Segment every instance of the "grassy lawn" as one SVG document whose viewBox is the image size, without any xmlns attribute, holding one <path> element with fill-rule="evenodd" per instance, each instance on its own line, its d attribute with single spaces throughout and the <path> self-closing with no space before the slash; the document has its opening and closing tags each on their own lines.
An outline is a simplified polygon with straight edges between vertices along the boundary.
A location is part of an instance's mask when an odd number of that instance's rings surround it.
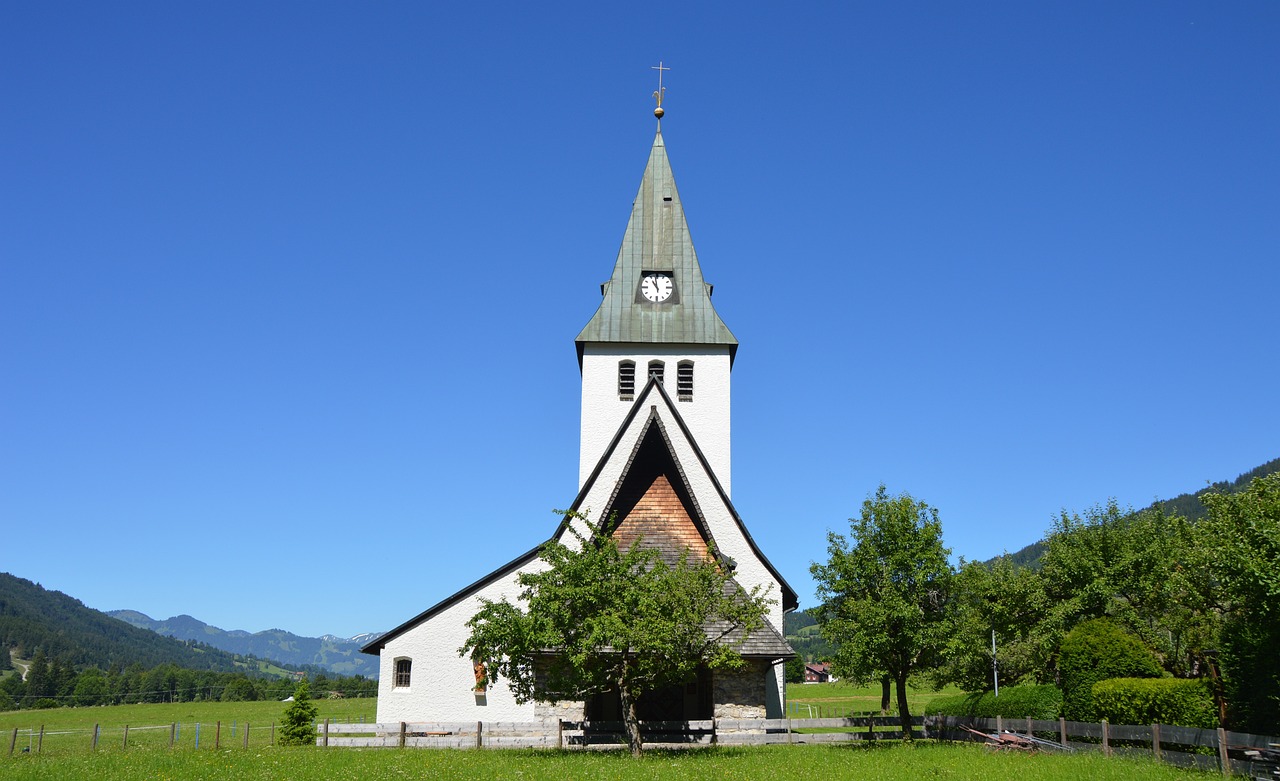
<svg viewBox="0 0 1280 781">
<path fill-rule="evenodd" d="M 1209 778 L 1207 774 L 1175 769 L 1152 762 L 1091 754 L 995 755 L 980 747 L 919 742 L 914 745 L 808 745 L 697 749 L 681 752 L 651 751 L 638 762 L 619 752 L 508 751 L 282 748 L 269 745 L 270 724 L 279 720 L 285 704 L 276 702 L 203 702 L 0 712 L 0 779 L 101 779 L 105 781 L 143 779 L 400 779 L 404 778 L 643 779 L 723 778 L 728 779 L 818 778 L 901 779 L 1009 779 L 1013 781 L 1053 781 L 1084 778 L 1117 781 Z M 800 686 L 805 703 L 860 703 L 874 699 L 871 708 L 878 708 L 878 692 L 839 684 Z M 373 721 L 376 699 L 317 700 L 323 718 Z M 42 723 L 47 731 L 42 754 L 20 752 L 30 739 L 21 732 L 14 756 L 6 754 L 13 727 L 38 729 Z M 182 722 L 178 751 L 168 749 L 169 723 Z M 91 730 L 96 722 L 103 730 L 97 751 L 90 752 Z M 222 721 L 222 748 L 214 750 L 215 722 Z M 194 750 L 194 723 L 201 723 L 200 749 Z M 244 749 L 244 723 L 252 724 L 248 749 Z M 123 727 L 130 724 L 128 749 L 122 747 Z M 915 692 L 926 699 L 932 692 Z"/>
<path fill-rule="evenodd" d="M 886 781 L 928 779 L 1038 781 L 1072 781 L 1083 778 L 1099 781 L 1124 781 L 1209 778 L 1208 774 L 1180 770 L 1143 761 L 1097 755 L 1035 755 L 995 754 L 975 746 L 921 744 L 910 746 L 781 746 L 692 750 L 683 752 L 650 752 L 638 762 L 621 752 L 500 751 L 280 748 L 187 751 L 173 752 L 158 749 L 114 750 L 71 756 L 30 756 L 0 757 L 0 777 L 7 779 L 249 779 L 401 779 L 405 778 L 476 779 L 504 778 L 535 779 L 689 779 L 859 778 Z"/>
<path fill-rule="evenodd" d="M 124 740 L 124 726 L 129 725 L 129 748 L 167 748 L 169 743 L 169 724 L 180 723 L 176 743 L 183 748 L 195 748 L 196 723 L 200 723 L 200 749 L 213 748 L 221 721 L 221 746 L 243 747 L 244 723 L 252 725 L 249 734 L 251 747 L 269 747 L 272 723 L 278 723 L 287 704 L 273 701 L 251 702 L 198 702 L 167 704 L 146 704 L 0 712 L 0 757 L 6 756 L 14 727 L 20 730 L 15 753 L 28 746 L 34 753 L 41 725 L 45 730 L 43 753 L 55 756 L 69 756 L 87 752 L 92 744 L 92 731 L 96 723 L 100 727 L 99 749 L 119 749 Z M 313 700 L 319 709 L 319 717 L 340 721 L 374 721 L 376 714 L 376 698 Z"/>
<path fill-rule="evenodd" d="M 851 712 L 861 715 L 871 712 L 879 713 L 881 694 L 880 685 L 859 687 L 842 682 L 815 684 L 787 684 L 788 708 L 791 716 L 796 718 L 819 717 L 832 717 L 843 716 Z M 922 714 L 922 707 L 934 698 L 963 693 L 952 685 L 937 691 L 927 687 L 919 688 L 908 686 L 908 703 L 913 716 Z M 896 694 L 891 704 L 890 715 L 896 715 Z"/>
</svg>

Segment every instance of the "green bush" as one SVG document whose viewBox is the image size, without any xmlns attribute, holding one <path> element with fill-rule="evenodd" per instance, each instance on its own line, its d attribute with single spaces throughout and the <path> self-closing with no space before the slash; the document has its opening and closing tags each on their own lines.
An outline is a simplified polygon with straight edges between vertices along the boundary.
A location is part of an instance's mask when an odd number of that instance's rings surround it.
<svg viewBox="0 0 1280 781">
<path fill-rule="evenodd" d="M 1025 685 L 1002 688 L 999 697 L 990 692 L 934 698 L 925 708 L 925 715 L 942 715 L 993 718 L 998 715 L 1008 718 L 1030 718 L 1040 720 L 1051 720 L 1059 717 L 1063 698 L 1062 692 L 1054 685 Z"/>
<path fill-rule="evenodd" d="M 1062 716 L 1070 720 L 1095 723 L 1100 718 L 1093 707 L 1092 686 L 1099 681 L 1112 678 L 1156 678 L 1162 676 L 1162 670 L 1151 651 L 1139 640 L 1108 619 L 1096 619 L 1081 623 L 1070 632 L 1062 642 L 1059 653 L 1059 671 L 1063 694 Z"/>
<path fill-rule="evenodd" d="M 1092 688 L 1093 705 L 1099 718 L 1106 718 L 1110 723 L 1141 725 L 1156 723 L 1207 728 L 1217 727 L 1217 723 L 1211 689 L 1205 680 L 1162 678 L 1112 678 L 1095 683 Z"/>
</svg>

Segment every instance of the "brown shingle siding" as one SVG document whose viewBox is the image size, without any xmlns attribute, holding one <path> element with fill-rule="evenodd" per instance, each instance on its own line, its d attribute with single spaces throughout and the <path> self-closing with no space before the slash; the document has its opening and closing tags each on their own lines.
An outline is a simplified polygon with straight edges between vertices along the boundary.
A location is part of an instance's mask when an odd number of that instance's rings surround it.
<svg viewBox="0 0 1280 781">
<path fill-rule="evenodd" d="M 643 545 L 659 549 L 667 560 L 677 559 L 686 548 L 705 557 L 706 543 L 666 475 L 658 473 L 636 499 L 626 516 L 620 520 L 612 536 L 620 548 L 626 549 L 638 539 L 643 539 Z M 631 498 L 620 494 L 618 503 L 624 507 L 632 504 Z M 632 490 L 638 489 L 640 485 L 633 485 Z"/>
</svg>

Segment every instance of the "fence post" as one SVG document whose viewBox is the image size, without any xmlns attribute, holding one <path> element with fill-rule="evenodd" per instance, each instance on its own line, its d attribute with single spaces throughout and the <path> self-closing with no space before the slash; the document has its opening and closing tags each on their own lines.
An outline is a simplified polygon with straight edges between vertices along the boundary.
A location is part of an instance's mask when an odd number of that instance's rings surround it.
<svg viewBox="0 0 1280 781">
<path fill-rule="evenodd" d="M 557 749 L 564 749 L 564 740 L 563 736 L 564 730 L 564 721 L 562 718 L 557 720 L 558 729 L 557 734 Z"/>
<path fill-rule="evenodd" d="M 1026 733 L 1028 737 L 1032 737 L 1032 719 L 1029 715 L 1026 720 Z"/>
<path fill-rule="evenodd" d="M 43 740 L 45 729 L 45 725 L 41 724 L 39 736 L 37 746 L 37 753 L 42 753 L 42 748 Z"/>
<path fill-rule="evenodd" d="M 788 743 L 794 743 L 794 735 L 792 729 L 792 719 L 790 710 L 788 710 L 786 717 L 786 726 L 788 738 Z"/>
<path fill-rule="evenodd" d="M 1160 725 L 1158 722 L 1152 724 L 1151 728 L 1152 732 L 1152 745 L 1154 758 L 1158 761 L 1162 760 L 1161 738 L 1160 731 Z"/>
<path fill-rule="evenodd" d="M 220 731 L 221 723 L 219 719 L 216 723 L 215 734 L 215 750 L 220 749 Z"/>
<path fill-rule="evenodd" d="M 13 727 L 12 735 L 8 754 L 9 752 L 10 757 L 13 753 L 16 745 L 16 741 L 18 732 L 18 727 Z"/>
<path fill-rule="evenodd" d="M 1068 747 L 1068 736 L 1066 726 L 1066 722 L 1064 717 L 1059 717 L 1059 725 L 1061 742 L 1064 747 Z"/>
<path fill-rule="evenodd" d="M 127 749 L 129 724 L 124 725 L 122 744 L 122 749 Z"/>
<path fill-rule="evenodd" d="M 400 722 L 399 739 L 399 748 L 404 748 L 406 743 L 406 722 Z"/>
<path fill-rule="evenodd" d="M 92 737 L 92 750 L 96 751 L 99 738 L 99 725 L 95 724 Z"/>
<path fill-rule="evenodd" d="M 249 742 L 250 725 L 247 721 L 245 727 L 243 734 L 243 746 L 246 750 L 248 748 Z"/>
<path fill-rule="evenodd" d="M 1002 715 L 997 714 L 996 719 L 996 732 L 999 733 L 1003 732 L 1003 724 Z"/>
<path fill-rule="evenodd" d="M 1103 719 L 1101 723 L 1102 731 L 1102 745 L 1104 756 L 1110 756 L 1111 754 L 1109 743 L 1109 724 L 1107 719 Z"/>
<path fill-rule="evenodd" d="M 477 721 L 476 736 L 476 748 L 478 749 L 483 748 L 483 733 L 482 735 L 483 727 L 481 721 Z"/>
<path fill-rule="evenodd" d="M 171 750 L 174 747 L 176 735 L 176 723 L 171 723 L 170 738 L 170 746 Z"/>
<path fill-rule="evenodd" d="M 198 750 L 200 741 L 200 723 L 196 721 L 195 726 L 195 749 Z"/>
<path fill-rule="evenodd" d="M 329 728 L 330 720 L 327 716 L 324 721 L 323 736 L 323 746 L 328 748 L 329 744 Z"/>
<path fill-rule="evenodd" d="M 1221 727 L 1217 728 L 1219 756 L 1223 776 L 1229 776 L 1231 772 L 1230 762 L 1228 754 L 1226 738 L 1226 732 L 1224 728 Z"/>
<path fill-rule="evenodd" d="M 270 741 L 270 745 L 275 745 L 275 733 L 276 725 L 274 720 L 271 726 Z"/>
</svg>

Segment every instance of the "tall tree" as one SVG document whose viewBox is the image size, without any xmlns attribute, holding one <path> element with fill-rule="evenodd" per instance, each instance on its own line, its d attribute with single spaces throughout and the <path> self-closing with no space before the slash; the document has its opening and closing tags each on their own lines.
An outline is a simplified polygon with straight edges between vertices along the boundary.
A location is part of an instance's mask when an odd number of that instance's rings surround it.
<svg viewBox="0 0 1280 781">
<path fill-rule="evenodd" d="M 733 579 L 730 569 L 712 556 L 686 550 L 675 565 L 666 564 L 657 550 L 642 547 L 642 539 L 624 551 L 582 515 L 566 512 L 572 547 L 557 540 L 547 543 L 539 553 L 546 569 L 519 574 L 519 600 L 486 601 L 468 623 L 472 633 L 458 654 L 483 661 L 489 682 L 506 679 L 518 701 L 580 699 L 615 689 L 620 696 L 624 723 L 633 756 L 643 751 L 636 704 L 643 692 L 689 681 L 701 666 L 723 670 L 739 669 L 746 664 L 734 646 L 763 625 L 770 601 L 756 589 L 746 593 Z"/>
<path fill-rule="evenodd" d="M 1238 729 L 1265 732 L 1280 722 L 1280 656 L 1275 652 L 1280 643 L 1280 473 L 1255 479 L 1246 490 L 1235 494 L 1209 494 L 1204 499 L 1209 515 L 1197 531 L 1202 537 L 1201 549 L 1208 552 L 1209 568 L 1226 592 L 1227 618 L 1223 631 L 1222 655 L 1232 718 Z"/>
<path fill-rule="evenodd" d="M 937 510 L 905 493 L 890 497 L 882 483 L 875 494 L 863 502 L 861 515 L 850 520 L 850 536 L 828 532 L 828 562 L 811 566 L 822 605 L 818 616 L 823 634 L 840 647 L 834 661 L 836 671 L 863 682 L 886 675 L 894 682 L 904 739 L 911 740 L 910 714 L 905 691 L 909 674 L 938 665 L 946 633 L 945 615 L 954 574 L 944 545 Z"/>
<path fill-rule="evenodd" d="M 1044 625 L 1051 608 L 1040 574 L 1028 568 L 1017 566 L 1007 554 L 988 563 L 962 562 L 954 583 L 944 664 L 935 671 L 936 683 L 954 683 L 968 691 L 988 690 L 995 686 L 991 651 L 993 635 L 998 639 L 997 661 L 1000 679 L 1009 684 L 1026 677 L 1042 678 L 1058 639 L 1044 634 Z"/>
</svg>

